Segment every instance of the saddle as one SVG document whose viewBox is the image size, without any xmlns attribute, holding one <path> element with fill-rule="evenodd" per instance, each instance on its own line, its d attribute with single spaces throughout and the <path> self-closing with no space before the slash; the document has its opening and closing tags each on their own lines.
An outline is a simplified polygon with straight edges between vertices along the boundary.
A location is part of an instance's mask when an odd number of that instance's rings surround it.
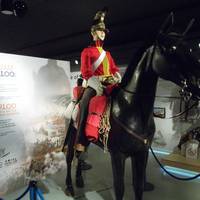
<svg viewBox="0 0 200 200">
<path fill-rule="evenodd" d="M 100 134 L 107 134 L 109 133 L 104 133 L 105 127 L 107 127 L 110 125 L 109 122 L 109 112 L 107 111 L 109 100 L 109 99 L 107 96 L 103 95 L 101 96 L 96 96 L 91 99 L 89 105 L 88 114 L 85 129 L 85 134 L 89 141 L 96 142 L 99 138 Z M 108 120 L 106 121 L 105 119 L 107 118 Z"/>
<path fill-rule="evenodd" d="M 88 140 L 92 142 L 96 142 L 98 141 L 102 143 L 105 148 L 107 146 L 108 134 L 110 130 L 110 124 L 109 120 L 110 112 L 110 98 L 109 96 L 114 87 L 107 87 L 105 92 L 106 93 L 101 96 L 95 96 L 90 100 L 88 110 L 88 114 L 85 127 L 85 133 Z M 80 108 L 79 101 L 75 101 L 73 109 L 71 115 L 70 114 L 72 121 L 73 125 L 76 129 L 78 126 L 78 122 L 79 112 Z M 83 91 L 79 89 L 77 90 L 76 91 L 76 95 L 73 96 L 78 97 L 80 98 L 75 98 L 79 100 L 80 100 L 82 96 Z M 81 95 L 78 94 L 80 91 Z"/>
<path fill-rule="evenodd" d="M 101 96 L 96 96 L 91 99 L 89 103 L 88 114 L 85 127 L 85 134 L 89 141 L 95 142 L 98 140 L 100 131 L 103 134 L 104 131 L 108 129 L 109 125 L 109 120 L 108 122 L 106 118 L 109 118 L 109 114 L 110 110 L 109 107 L 110 103 L 109 97 L 105 96 L 107 95 L 103 95 Z M 80 107 L 79 103 L 74 103 L 73 109 L 67 109 L 68 111 L 70 110 L 71 114 L 70 114 L 73 124 L 73 125 L 76 129 L 78 126 L 78 120 Z M 70 107 L 70 106 L 71 105 L 67 106 Z M 106 128 L 104 127 L 107 126 Z"/>
</svg>

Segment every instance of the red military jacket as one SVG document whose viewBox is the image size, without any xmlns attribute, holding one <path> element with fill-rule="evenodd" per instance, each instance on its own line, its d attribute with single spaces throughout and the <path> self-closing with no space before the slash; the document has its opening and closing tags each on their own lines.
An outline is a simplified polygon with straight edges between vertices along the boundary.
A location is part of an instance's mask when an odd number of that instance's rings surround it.
<svg viewBox="0 0 200 200">
<path fill-rule="evenodd" d="M 83 50 L 81 54 L 81 73 L 84 79 L 88 80 L 91 76 L 108 75 L 114 74 L 119 71 L 118 67 L 116 66 L 112 57 L 109 51 L 106 51 L 106 55 L 104 59 L 97 69 L 93 69 L 93 64 L 99 57 L 101 53 L 102 49 L 102 45 L 99 45 L 99 42 L 96 42 L 96 44 L 92 46 L 90 46 L 84 49 Z"/>
</svg>

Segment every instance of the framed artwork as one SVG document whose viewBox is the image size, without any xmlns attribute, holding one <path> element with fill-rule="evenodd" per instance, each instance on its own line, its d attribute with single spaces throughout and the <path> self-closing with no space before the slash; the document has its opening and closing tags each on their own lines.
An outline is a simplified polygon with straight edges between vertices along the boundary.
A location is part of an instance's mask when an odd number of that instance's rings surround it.
<svg viewBox="0 0 200 200">
<path fill-rule="evenodd" d="M 154 107 L 154 112 L 153 110 L 154 116 L 154 117 L 163 118 L 165 118 L 165 113 L 166 115 L 165 108 L 159 107 Z"/>
</svg>

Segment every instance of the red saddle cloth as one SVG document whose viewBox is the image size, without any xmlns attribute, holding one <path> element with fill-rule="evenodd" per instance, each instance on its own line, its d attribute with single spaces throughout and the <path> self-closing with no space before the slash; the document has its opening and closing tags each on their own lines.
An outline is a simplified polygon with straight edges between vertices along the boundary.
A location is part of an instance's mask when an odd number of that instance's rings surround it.
<svg viewBox="0 0 200 200">
<path fill-rule="evenodd" d="M 101 117 L 105 111 L 108 99 L 107 97 L 103 95 L 104 96 L 96 96 L 91 99 L 89 105 L 87 120 L 85 130 L 86 137 L 87 137 L 89 141 L 97 141 L 99 136 L 98 130 L 99 130 L 100 125 Z"/>
<path fill-rule="evenodd" d="M 83 94 L 85 88 L 81 86 L 77 86 L 73 88 L 73 96 L 74 100 L 78 101 L 79 100 L 80 100 Z"/>
</svg>

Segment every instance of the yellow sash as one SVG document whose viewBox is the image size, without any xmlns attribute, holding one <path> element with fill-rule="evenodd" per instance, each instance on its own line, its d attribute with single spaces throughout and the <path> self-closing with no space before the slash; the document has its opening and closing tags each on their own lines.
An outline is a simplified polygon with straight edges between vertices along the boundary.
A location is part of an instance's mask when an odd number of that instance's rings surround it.
<svg viewBox="0 0 200 200">
<path fill-rule="evenodd" d="M 103 72 L 105 76 L 110 76 L 111 75 L 110 72 L 110 68 L 109 61 L 107 55 L 106 55 L 103 60 L 102 62 L 103 68 Z M 102 50 L 103 51 L 102 47 L 97 47 L 97 48 L 101 55 Z"/>
</svg>

